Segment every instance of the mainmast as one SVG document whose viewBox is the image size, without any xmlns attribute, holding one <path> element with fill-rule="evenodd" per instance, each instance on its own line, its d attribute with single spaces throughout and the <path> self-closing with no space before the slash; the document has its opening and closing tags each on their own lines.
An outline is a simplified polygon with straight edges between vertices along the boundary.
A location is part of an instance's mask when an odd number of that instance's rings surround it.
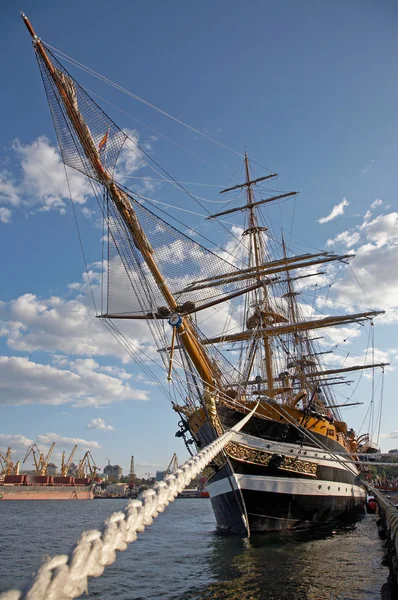
<svg viewBox="0 0 398 600">
<path fill-rule="evenodd" d="M 243 235 L 249 235 L 250 243 L 250 260 L 254 255 L 254 265 L 256 272 L 257 281 L 261 281 L 260 265 L 264 264 L 264 258 L 263 248 L 260 237 L 261 233 L 266 229 L 259 226 L 253 207 L 253 192 L 252 187 L 253 183 L 250 179 L 249 162 L 247 152 L 245 152 L 245 164 L 246 180 L 247 198 L 249 217 L 248 222 L 249 226 L 247 230 L 243 232 Z M 266 333 L 262 333 L 262 339 L 264 350 L 264 357 L 266 374 L 268 391 L 267 392 L 271 398 L 274 394 L 274 388 L 272 362 L 272 352 L 269 339 Z M 269 306 L 268 295 L 265 287 L 261 287 L 254 293 L 255 299 L 255 312 L 261 315 L 263 321 L 265 314 L 270 313 Z"/>
<path fill-rule="evenodd" d="M 260 182 L 278 176 L 275 173 L 251 180 L 248 155 L 246 151 L 244 161 L 246 179 L 244 183 L 222 190 L 220 194 L 240 189 L 246 189 L 247 201 L 245 205 L 223 211 L 208 217 L 210 219 L 239 211 L 247 211 L 247 227 L 241 236 L 248 236 L 249 242 L 249 267 L 238 274 L 226 275 L 229 282 L 255 277 L 259 283 L 264 280 L 265 276 L 277 274 L 283 271 L 289 271 L 291 260 L 293 263 L 292 268 L 300 266 L 300 257 L 306 265 L 318 264 L 318 260 L 311 262 L 310 258 L 321 256 L 320 260 L 329 261 L 330 257 L 323 253 L 319 255 L 305 255 L 291 259 L 267 261 L 262 234 L 268 229 L 259 225 L 256 210 L 260 205 L 295 195 L 298 192 L 289 192 L 254 202 L 253 186 Z M 263 285 L 253 292 L 254 301 L 252 305 L 254 309 L 253 314 L 249 312 L 250 307 L 246 307 L 245 324 L 248 329 L 249 338 L 256 337 L 260 340 L 263 350 L 263 355 L 260 359 L 261 371 L 265 368 L 267 388 L 262 390 L 263 394 L 272 397 L 288 389 L 279 387 L 275 388 L 274 382 L 272 345 L 268 330 L 274 323 L 282 323 L 287 321 L 285 316 L 275 311 L 271 304 L 269 295 L 266 287 Z M 245 380 L 248 380 L 252 369 L 257 348 L 253 343 L 246 359 L 246 366 L 244 370 Z M 213 282 L 206 280 L 196 281 L 191 289 L 198 290 L 205 286 L 217 285 L 217 279 L 213 278 Z M 224 276 L 220 275 L 220 279 Z"/>
</svg>

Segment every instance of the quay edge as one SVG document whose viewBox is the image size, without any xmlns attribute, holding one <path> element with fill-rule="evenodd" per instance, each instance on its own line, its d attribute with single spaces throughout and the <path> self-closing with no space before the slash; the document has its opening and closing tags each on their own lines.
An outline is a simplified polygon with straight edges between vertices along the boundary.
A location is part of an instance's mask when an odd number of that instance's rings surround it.
<svg viewBox="0 0 398 600">
<path fill-rule="evenodd" d="M 16 486 L 10 485 L 0 485 L 0 501 L 16 500 L 16 501 L 39 500 L 89 500 L 93 499 L 93 485 L 87 485 L 64 486 L 38 485 Z"/>
<path fill-rule="evenodd" d="M 381 592 L 381 600 L 398 600 L 398 507 L 394 504 L 398 502 L 398 493 L 395 498 L 395 503 L 372 488 L 370 491 L 377 499 L 378 503 L 378 518 L 376 522 L 378 529 L 380 538 L 385 541 L 385 547 L 386 553 L 385 562 L 389 569 L 389 575 L 388 582 L 383 585 Z"/>
</svg>

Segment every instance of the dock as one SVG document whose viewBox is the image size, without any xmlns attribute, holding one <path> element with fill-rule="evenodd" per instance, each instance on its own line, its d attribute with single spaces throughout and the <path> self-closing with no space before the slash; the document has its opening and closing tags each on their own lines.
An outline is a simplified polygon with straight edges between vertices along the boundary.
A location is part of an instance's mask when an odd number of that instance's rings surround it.
<svg viewBox="0 0 398 600">
<path fill-rule="evenodd" d="M 385 545 L 386 555 L 384 560 L 389 569 L 389 577 L 388 582 L 383 585 L 381 592 L 381 600 L 394 600 L 398 599 L 398 492 L 392 492 L 389 494 L 383 494 L 373 488 L 372 492 L 377 499 L 378 505 L 378 518 L 376 522 L 378 529 L 380 538 L 385 541 Z"/>
</svg>

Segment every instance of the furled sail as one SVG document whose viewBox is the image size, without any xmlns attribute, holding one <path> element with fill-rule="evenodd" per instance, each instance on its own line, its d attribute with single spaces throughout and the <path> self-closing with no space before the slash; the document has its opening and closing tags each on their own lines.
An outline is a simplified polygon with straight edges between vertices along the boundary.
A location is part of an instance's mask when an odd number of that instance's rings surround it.
<svg viewBox="0 0 398 600">
<path fill-rule="evenodd" d="M 45 60 L 41 53 L 36 51 L 36 55 L 48 100 L 57 136 L 60 149 L 64 163 L 91 178 L 104 182 L 108 176 L 112 176 L 119 155 L 127 136 L 102 110 L 57 60 L 46 46 L 46 52 L 52 63 Z M 96 163 L 99 159 L 103 167 L 103 176 L 101 177 L 93 165 L 93 158 Z M 83 144 L 76 130 L 83 133 L 88 142 Z"/>
<path fill-rule="evenodd" d="M 216 253 L 209 250 L 171 226 L 139 202 L 128 189 L 115 184 L 113 177 L 118 158 L 127 136 L 99 107 L 46 47 L 45 54 L 36 52 L 64 163 L 107 187 L 113 184 L 117 197 L 134 209 L 129 212 L 130 218 L 134 220 L 134 229 L 139 231 L 140 243 L 125 222 L 115 199 L 115 193 L 107 194 L 106 217 L 108 232 L 108 272 L 107 315 L 142 318 L 166 318 L 170 312 L 167 308 L 158 282 L 153 279 L 140 249 L 143 242 L 146 249 L 156 259 L 166 283 L 181 308 L 181 313 L 188 314 L 232 294 L 242 292 L 254 285 L 256 281 L 255 273 L 241 281 L 228 280 L 232 275 L 241 273 L 239 269 Z M 194 280 L 216 276 L 216 289 L 208 287 L 201 290 L 183 292 L 178 290 L 191 286 Z M 221 272 L 228 274 L 224 280 L 216 275 Z M 131 287 L 136 294 L 131 294 Z M 264 276 L 263 283 L 268 281 Z"/>
</svg>

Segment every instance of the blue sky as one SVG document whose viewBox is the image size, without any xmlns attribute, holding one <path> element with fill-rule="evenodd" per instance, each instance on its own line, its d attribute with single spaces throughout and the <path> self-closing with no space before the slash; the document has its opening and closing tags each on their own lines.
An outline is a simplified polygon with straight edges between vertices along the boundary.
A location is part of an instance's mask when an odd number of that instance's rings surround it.
<svg viewBox="0 0 398 600">
<path fill-rule="evenodd" d="M 394 394 L 397 384 L 397 267 L 398 251 L 397 198 L 398 80 L 396 73 L 398 7 L 394 1 L 322 1 L 238 2 L 164 3 L 84 1 L 62 4 L 44 1 L 22 7 L 43 40 L 235 151 L 231 152 L 81 71 L 64 63 L 83 86 L 120 108 L 125 113 L 94 97 L 121 127 L 128 128 L 153 157 L 178 180 L 226 186 L 241 176 L 241 155 L 247 147 L 256 175 L 264 174 L 262 165 L 280 174 L 278 189 L 301 191 L 296 202 L 269 209 L 269 217 L 289 230 L 294 216 L 294 240 L 309 247 L 358 252 L 352 264 L 369 301 L 347 283 L 332 290 L 328 299 L 388 310 L 388 316 L 375 329 L 376 358 L 393 363 L 385 378 L 382 448 L 398 447 L 398 428 Z M 141 473 L 166 466 L 174 451 L 184 458 L 183 444 L 174 438 L 177 420 L 167 401 L 151 388 L 103 330 L 93 329 L 94 313 L 83 277 L 84 265 L 57 152 L 55 134 L 30 40 L 13 2 L 0 7 L 3 93 L 0 97 L 0 248 L 1 252 L 0 335 L 0 450 L 9 443 L 20 453 L 31 439 L 43 444 L 57 438 L 59 453 L 75 438 L 91 448 L 100 467 L 107 458 L 128 468 L 130 454 L 134 454 Z M 86 257 L 91 266 L 101 260 L 101 229 L 95 205 L 82 181 L 71 174 Z M 170 185 L 146 182 L 146 193 L 162 201 L 203 213 L 203 209 Z M 175 211 L 171 213 L 219 243 L 227 243 L 227 231 L 218 225 L 211 226 L 192 214 Z M 368 406 L 370 379 L 362 378 L 357 391 L 364 404 L 345 411 L 350 424 L 359 429 Z M 209 212 L 215 210 L 219 187 L 188 186 Z M 158 177 L 150 169 L 132 165 L 133 177 Z M 165 140 L 160 133 L 204 159 L 211 167 Z M 78 401 L 73 381 L 80 381 L 86 392 L 83 401 Z M 342 213 L 324 223 L 318 222 L 340 204 Z M 132 189 L 143 190 L 143 180 L 125 180 Z M 358 339 L 353 354 L 361 354 L 366 343 Z M 126 114 L 154 128 L 156 134 Z"/>
</svg>

